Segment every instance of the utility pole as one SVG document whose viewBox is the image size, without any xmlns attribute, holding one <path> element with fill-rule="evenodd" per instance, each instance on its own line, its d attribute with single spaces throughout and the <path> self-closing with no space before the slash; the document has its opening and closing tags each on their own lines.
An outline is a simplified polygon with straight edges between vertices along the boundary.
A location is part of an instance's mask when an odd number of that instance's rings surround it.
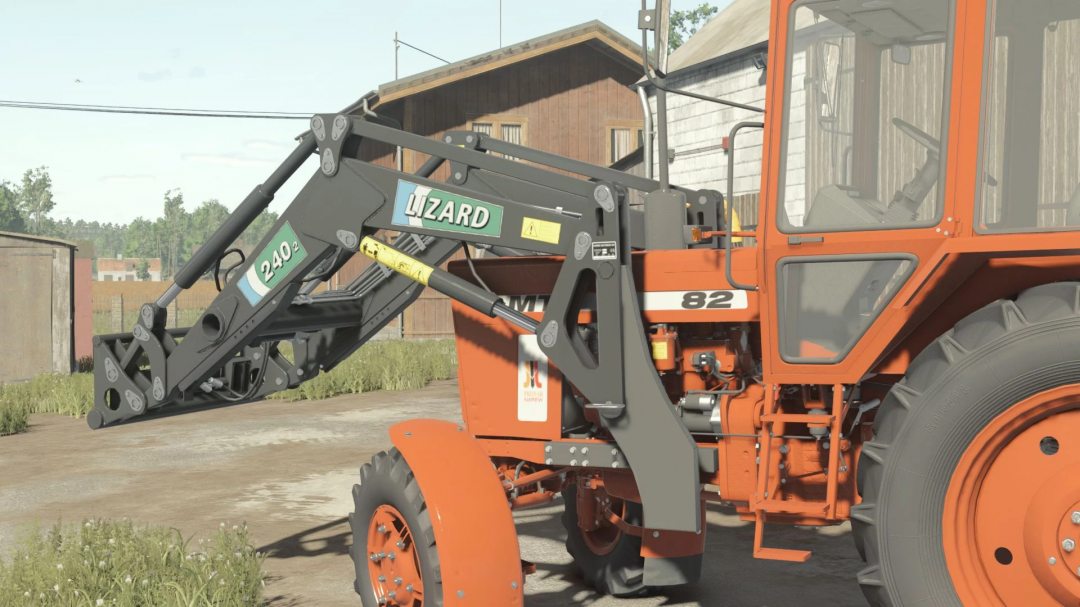
<svg viewBox="0 0 1080 607">
<path fill-rule="evenodd" d="M 395 80 L 399 79 L 398 78 L 398 58 L 400 45 L 398 39 L 398 33 L 396 30 L 394 35 L 395 57 Z"/>
</svg>

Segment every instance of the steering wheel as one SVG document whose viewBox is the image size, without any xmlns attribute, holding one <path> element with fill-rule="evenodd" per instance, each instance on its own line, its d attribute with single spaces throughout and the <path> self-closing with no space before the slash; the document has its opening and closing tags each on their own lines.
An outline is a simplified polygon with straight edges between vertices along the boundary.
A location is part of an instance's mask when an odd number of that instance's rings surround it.
<svg viewBox="0 0 1080 607">
<path fill-rule="evenodd" d="M 899 118 L 893 118 L 892 122 L 897 128 L 934 154 L 940 156 L 940 141 L 932 136 L 911 124 Z M 985 172 L 984 176 L 987 184 L 992 187 L 997 187 L 998 181 L 991 175 Z"/>
<path fill-rule="evenodd" d="M 911 124 L 899 118 L 893 118 L 892 122 L 897 128 L 933 153 L 940 156 L 940 141 L 932 136 Z"/>
</svg>

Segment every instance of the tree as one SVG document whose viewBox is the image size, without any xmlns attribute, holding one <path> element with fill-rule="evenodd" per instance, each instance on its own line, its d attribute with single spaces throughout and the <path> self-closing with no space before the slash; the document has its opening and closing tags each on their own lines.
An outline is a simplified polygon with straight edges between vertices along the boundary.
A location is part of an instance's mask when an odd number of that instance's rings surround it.
<svg viewBox="0 0 1080 607">
<path fill-rule="evenodd" d="M 164 196 L 163 227 L 166 236 L 167 250 L 167 262 L 169 270 L 169 276 L 174 276 L 181 263 L 180 256 L 186 240 L 186 233 L 190 219 L 183 207 L 183 196 L 179 189 L 167 191 Z"/>
<path fill-rule="evenodd" d="M 19 209 L 17 192 L 10 182 L 4 181 L 0 183 L 0 231 L 17 232 L 21 233 L 26 231 L 26 227 L 24 219 Z"/>
<path fill-rule="evenodd" d="M 150 274 L 149 269 L 150 265 L 148 260 L 145 257 L 139 260 L 136 266 L 135 271 L 137 279 L 141 281 L 146 281 L 150 279 Z"/>
<path fill-rule="evenodd" d="M 673 11 L 670 16 L 669 24 L 668 51 L 673 52 L 695 33 L 714 15 L 718 13 L 720 9 L 703 2 L 697 9 L 682 11 Z"/>
<path fill-rule="evenodd" d="M 55 206 L 51 189 L 52 185 L 51 178 L 46 167 L 42 166 L 36 169 L 29 169 L 24 173 L 21 185 L 18 189 L 18 206 L 21 214 L 29 223 L 29 231 L 34 234 L 47 234 L 53 231 L 53 223 L 48 216 Z"/>
</svg>

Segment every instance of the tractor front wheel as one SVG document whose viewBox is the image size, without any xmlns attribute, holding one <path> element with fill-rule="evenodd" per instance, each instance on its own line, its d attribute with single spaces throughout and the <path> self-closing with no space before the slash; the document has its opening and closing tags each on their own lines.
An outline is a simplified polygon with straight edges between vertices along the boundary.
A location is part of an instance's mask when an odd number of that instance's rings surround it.
<svg viewBox="0 0 1080 607">
<path fill-rule="evenodd" d="M 441 607 L 443 603 L 439 557 L 428 508 L 412 471 L 399 451 L 392 449 L 374 456 L 371 463 L 360 468 L 361 484 L 353 487 L 354 511 L 349 517 L 353 540 L 350 550 L 356 574 L 354 586 L 364 607 Z"/>
<path fill-rule="evenodd" d="M 565 506 L 562 521 L 567 533 L 566 548 L 585 581 L 599 592 L 619 596 L 634 596 L 646 593 L 644 582 L 644 559 L 640 554 L 642 542 L 641 538 L 625 533 L 607 519 L 604 513 L 609 509 L 632 525 L 641 526 L 641 505 L 635 502 L 622 500 L 608 495 L 601 486 L 595 489 L 583 488 L 572 481 L 562 492 Z"/>
<path fill-rule="evenodd" d="M 1080 283 L 1058 283 L 1027 290 L 1013 300 L 998 301 L 967 317 L 925 350 L 912 363 L 904 379 L 891 390 L 875 420 L 873 440 L 863 445 L 857 481 L 864 502 L 852 509 L 853 533 L 864 549 L 868 566 L 858 577 L 869 603 L 878 607 L 920 604 L 929 607 L 1049 607 L 1080 604 L 1080 349 Z"/>
</svg>

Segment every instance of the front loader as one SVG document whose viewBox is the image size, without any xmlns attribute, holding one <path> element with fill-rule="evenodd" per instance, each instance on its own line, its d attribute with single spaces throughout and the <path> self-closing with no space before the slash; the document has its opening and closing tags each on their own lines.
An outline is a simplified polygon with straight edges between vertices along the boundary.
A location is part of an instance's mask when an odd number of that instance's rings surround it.
<svg viewBox="0 0 1080 607">
<path fill-rule="evenodd" d="M 562 499 L 568 550 L 585 581 L 599 591 L 627 597 L 700 578 L 709 502 L 727 505 L 756 527 L 752 557 L 803 563 L 810 552 L 767 544 L 767 524 L 827 526 L 849 522 L 865 567 L 857 579 L 871 605 L 1039 607 L 1080 604 L 1080 250 L 1075 230 L 1080 226 L 1080 94 L 1069 68 L 1080 62 L 1080 4 L 1050 0 L 773 0 L 765 108 L 675 89 L 663 55 L 642 67 L 658 107 L 659 180 L 634 176 L 464 131 L 424 138 L 373 112 L 315 115 L 296 149 L 265 183 L 257 187 L 175 277 L 166 294 L 143 307 L 132 333 L 95 337 L 95 407 L 87 420 L 94 429 L 165 412 L 249 402 L 329 372 L 430 287 L 453 300 L 463 424 L 414 419 L 391 428 L 392 447 L 361 468 L 350 519 L 356 590 L 364 606 L 522 605 L 528 564 L 520 557 L 512 512 Z M 684 93 L 745 117 L 728 138 L 728 195 L 669 184 L 665 96 Z M 311 154 L 321 165 L 255 251 L 225 278 L 220 294 L 192 327 L 166 330 L 166 307 L 206 272 L 218 274 L 229 246 Z M 734 177 L 740 144 L 761 133 L 761 193 L 757 224 L 735 229 Z M 414 175 L 359 160 L 362 142 L 399 146 L 430 158 Z M 377 261 L 345 288 L 315 291 L 356 253 Z M 667 5 L 638 19 L 666 49 Z M 440 267 L 464 245 L 486 253 Z M 644 212 L 629 208 L 630 191 L 645 194 Z M 430 179 L 444 163 L 451 168 L 446 182 Z"/>
</svg>

